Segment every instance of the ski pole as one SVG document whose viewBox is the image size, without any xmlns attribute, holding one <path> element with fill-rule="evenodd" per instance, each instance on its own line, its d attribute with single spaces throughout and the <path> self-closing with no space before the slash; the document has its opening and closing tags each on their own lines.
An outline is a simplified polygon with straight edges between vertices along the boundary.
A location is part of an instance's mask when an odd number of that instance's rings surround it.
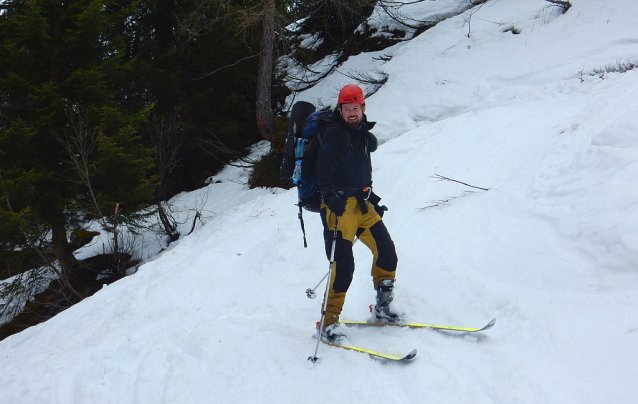
<svg viewBox="0 0 638 404">
<path fill-rule="evenodd" d="M 316 298 L 316 293 L 315 291 L 331 272 L 331 267 L 328 271 L 319 282 L 315 287 L 316 288 L 310 289 L 311 288 L 306 289 L 306 294 L 308 298 L 312 299 Z"/>
<path fill-rule="evenodd" d="M 330 280 L 332 278 L 332 274 L 334 270 L 335 252 L 336 246 L 339 216 L 337 216 L 335 222 L 335 227 L 334 231 L 332 247 L 331 252 L 330 269 L 328 273 L 330 274 L 330 278 L 326 283 L 326 289 L 325 293 L 321 319 L 320 326 L 317 330 L 317 343 L 314 355 L 307 358 L 315 364 L 319 358 L 317 356 L 319 346 L 322 337 L 321 333 L 324 325 L 326 311 L 328 302 L 330 286 Z"/>
<path fill-rule="evenodd" d="M 331 272 L 331 266 L 328 271 L 314 288 L 310 288 L 306 289 L 306 293 L 307 297 L 311 299 L 315 299 L 316 297 L 316 290 Z M 353 244 L 354 246 L 358 240 L 358 238 L 356 238 Z"/>
</svg>

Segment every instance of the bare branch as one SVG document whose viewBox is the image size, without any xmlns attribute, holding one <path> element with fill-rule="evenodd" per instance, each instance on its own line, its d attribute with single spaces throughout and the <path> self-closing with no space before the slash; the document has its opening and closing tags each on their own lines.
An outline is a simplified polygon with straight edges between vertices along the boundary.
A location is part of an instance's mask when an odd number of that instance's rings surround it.
<svg viewBox="0 0 638 404">
<path fill-rule="evenodd" d="M 201 224 L 204 225 L 203 221 L 201 219 L 202 216 L 200 212 L 198 211 L 195 216 L 193 220 L 192 228 L 191 229 L 189 233 L 189 236 L 195 230 L 197 218 L 198 219 L 203 223 Z"/>
<path fill-rule="evenodd" d="M 571 6 L 571 4 L 569 1 L 561 0 L 544 0 L 546 1 L 553 4 L 557 5 L 563 8 L 563 13 L 567 11 Z"/>
<path fill-rule="evenodd" d="M 209 130 L 208 131 L 214 139 L 204 139 L 197 137 L 195 138 L 203 144 L 199 147 L 212 157 L 225 164 L 242 168 L 249 168 L 257 162 L 243 156 L 238 152 L 228 147 L 216 136 Z M 248 165 L 241 165 L 227 162 L 219 158 L 216 154 L 224 154 L 229 155 L 238 160 Z M 210 146 L 210 149 L 203 147 L 203 145 Z"/>
<path fill-rule="evenodd" d="M 93 205 L 92 209 L 88 207 L 87 211 L 94 211 L 105 229 L 110 228 L 102 212 L 102 206 L 94 192 L 91 182 L 90 171 L 92 167 L 90 160 L 90 155 L 95 147 L 98 135 L 97 131 L 92 128 L 86 116 L 86 111 L 74 107 L 66 109 L 66 115 L 69 120 L 69 124 L 67 126 L 71 131 L 57 137 L 58 142 L 65 148 L 68 154 L 72 165 L 72 169 L 77 175 L 89 194 Z"/>
<path fill-rule="evenodd" d="M 416 209 L 420 212 L 422 212 L 427 209 L 439 207 L 443 206 L 456 199 L 463 198 L 475 193 L 474 191 L 464 191 L 464 192 L 457 196 L 451 197 L 447 199 L 429 201 L 427 202 L 431 205 Z"/>
<path fill-rule="evenodd" d="M 245 57 L 229 65 L 223 66 L 197 78 L 195 79 L 198 80 L 203 79 L 213 75 L 222 70 L 229 68 L 231 68 L 246 60 L 261 56 L 261 52 L 256 54 Z"/>
<path fill-rule="evenodd" d="M 386 54 L 376 57 L 372 57 L 372 59 L 386 62 L 390 61 L 392 58 L 392 56 Z"/>
<path fill-rule="evenodd" d="M 443 176 L 436 174 L 430 178 L 434 178 L 438 180 L 439 181 L 449 181 L 459 183 L 466 186 L 473 188 L 479 189 L 484 191 L 488 191 L 490 189 L 488 188 L 483 188 L 475 186 L 456 180 Z"/>
<path fill-rule="evenodd" d="M 356 70 L 351 70 L 347 73 L 337 72 L 358 82 L 362 84 L 382 85 L 386 83 L 388 79 L 389 75 L 383 70 L 379 68 L 375 68 L 367 71 Z"/>
</svg>

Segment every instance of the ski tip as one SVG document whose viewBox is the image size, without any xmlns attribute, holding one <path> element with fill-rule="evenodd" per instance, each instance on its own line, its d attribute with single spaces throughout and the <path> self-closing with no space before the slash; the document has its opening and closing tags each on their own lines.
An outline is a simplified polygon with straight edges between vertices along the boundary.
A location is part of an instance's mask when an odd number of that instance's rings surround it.
<svg viewBox="0 0 638 404">
<path fill-rule="evenodd" d="M 491 328 L 495 325 L 496 321 L 496 318 L 494 318 L 482 329 L 480 330 L 482 331 L 487 330 Z"/>
<path fill-rule="evenodd" d="M 401 361 L 410 361 L 414 359 L 417 355 L 417 350 L 415 349 L 413 349 L 410 353 L 401 359 Z"/>
</svg>

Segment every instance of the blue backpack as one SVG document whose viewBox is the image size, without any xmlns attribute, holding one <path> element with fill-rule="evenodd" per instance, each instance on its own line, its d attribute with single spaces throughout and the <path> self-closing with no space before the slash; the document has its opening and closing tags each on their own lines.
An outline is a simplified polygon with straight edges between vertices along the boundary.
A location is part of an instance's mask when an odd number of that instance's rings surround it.
<svg viewBox="0 0 638 404">
<path fill-rule="evenodd" d="M 320 212 L 321 206 L 321 194 L 315 176 L 318 154 L 323 147 L 320 131 L 322 127 L 333 122 L 333 114 L 330 110 L 316 111 L 313 105 L 300 100 L 293 107 L 285 150 L 280 170 L 280 179 L 289 179 L 297 185 L 298 197 L 299 217 L 304 238 L 304 246 L 307 247 L 304 224 L 302 215 L 303 209 L 313 212 Z M 304 112 L 310 113 L 303 116 Z"/>
<path fill-rule="evenodd" d="M 319 188 L 316 182 L 315 174 L 319 150 L 323 148 L 320 132 L 320 128 L 327 123 L 332 121 L 332 111 L 318 111 L 311 114 L 307 117 L 306 122 L 303 126 L 297 142 L 297 151 L 296 156 L 300 156 L 296 161 L 295 168 L 293 171 L 292 180 L 297 186 L 300 207 L 312 212 L 320 212 L 321 199 Z"/>
</svg>

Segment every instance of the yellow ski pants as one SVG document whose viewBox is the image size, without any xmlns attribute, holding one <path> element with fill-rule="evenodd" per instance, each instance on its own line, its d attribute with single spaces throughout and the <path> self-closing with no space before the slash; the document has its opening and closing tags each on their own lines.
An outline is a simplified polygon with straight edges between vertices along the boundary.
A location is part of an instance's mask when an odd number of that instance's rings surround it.
<svg viewBox="0 0 638 404">
<path fill-rule="evenodd" d="M 356 198 L 351 196 L 347 201 L 345 213 L 339 217 L 334 266 L 332 272 L 327 307 L 325 315 L 324 326 L 330 325 L 338 322 L 345 300 L 346 294 L 352 280 L 355 267 L 352 247 L 356 236 L 373 253 L 373 260 L 371 273 L 375 291 L 380 281 L 386 279 L 395 279 L 395 274 L 398 261 L 394 244 L 381 218 L 370 202 L 365 201 L 368 212 L 362 213 Z M 330 260 L 333 241 L 336 217 L 324 202 L 322 206 L 321 215 L 324 227 L 324 237 L 327 255 Z"/>
</svg>

